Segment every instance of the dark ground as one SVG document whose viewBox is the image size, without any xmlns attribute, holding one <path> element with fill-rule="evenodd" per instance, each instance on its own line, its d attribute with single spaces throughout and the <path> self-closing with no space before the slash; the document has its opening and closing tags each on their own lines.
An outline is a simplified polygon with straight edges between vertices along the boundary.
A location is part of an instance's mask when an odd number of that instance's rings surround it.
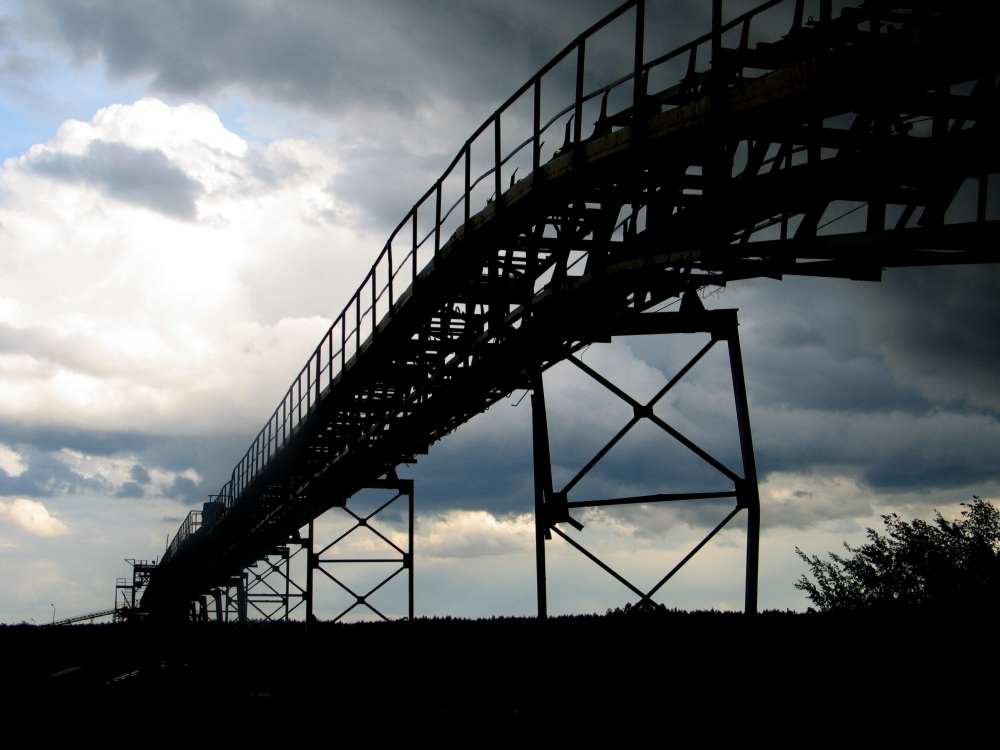
<svg viewBox="0 0 1000 750">
<path fill-rule="evenodd" d="M 542 625 L 531 619 L 458 620 L 422 619 L 411 623 L 313 624 L 307 633 L 303 624 L 191 625 L 162 630 L 147 624 L 0 627 L 0 649 L 4 664 L 3 705 L 23 702 L 158 706 L 325 706 L 361 721 L 434 717 L 446 720 L 548 720 L 575 725 L 606 720 L 645 723 L 705 721 L 708 716 L 752 718 L 755 724 L 836 719 L 859 725 L 888 718 L 991 714 L 997 709 L 996 618 L 833 616 L 771 612 L 750 620 L 738 614 L 672 612 L 663 614 L 555 618 Z"/>
</svg>

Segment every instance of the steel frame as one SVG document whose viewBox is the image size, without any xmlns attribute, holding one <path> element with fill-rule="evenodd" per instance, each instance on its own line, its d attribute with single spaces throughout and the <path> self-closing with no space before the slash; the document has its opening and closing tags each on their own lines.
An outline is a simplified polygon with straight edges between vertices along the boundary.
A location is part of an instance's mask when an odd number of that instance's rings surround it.
<svg viewBox="0 0 1000 750">
<path fill-rule="evenodd" d="M 302 551 L 307 549 L 307 540 L 299 536 L 290 536 L 287 543 L 271 550 L 265 557 L 245 569 L 243 576 L 243 594 L 248 617 L 251 609 L 261 616 L 265 621 L 290 621 L 292 614 L 308 600 L 308 590 L 293 580 L 291 566 L 293 561 Z M 258 570 L 257 565 L 263 565 L 262 570 Z"/>
<path fill-rule="evenodd" d="M 991 186 L 1000 170 L 998 62 L 991 3 L 922 4 L 874 0 L 835 12 L 831 1 L 818 0 L 819 13 L 812 19 L 803 0 L 769 0 L 727 21 L 713 0 L 711 31 L 651 60 L 646 52 L 646 2 L 630 0 L 583 33 L 525 83 L 471 135 L 442 175 L 393 231 L 377 260 L 307 360 L 218 493 L 225 510 L 211 527 L 201 528 L 193 516 L 182 524 L 147 591 L 143 604 L 169 617 L 200 593 L 222 584 L 261 554 L 377 478 L 427 451 L 429 446 L 531 379 L 533 368 L 554 363 L 604 336 L 608 320 L 630 313 L 654 322 L 651 312 L 685 292 L 742 279 L 790 275 L 877 280 L 886 267 L 999 262 L 1000 223 L 990 209 Z M 625 13 L 635 24 L 633 71 L 586 93 L 590 40 Z M 576 87 L 571 99 L 548 100 L 555 67 L 576 62 Z M 753 42 L 772 7 L 788 11 L 789 33 L 774 41 Z M 946 220 L 965 183 L 975 186 L 975 208 L 964 224 Z M 487 144 L 494 154 L 486 172 L 476 178 L 470 154 Z M 532 108 L 531 128 L 514 130 L 510 112 L 522 104 Z M 863 225 L 844 220 L 841 202 L 866 210 Z M 687 69 L 681 79 L 651 88 L 656 73 Z M 531 163 L 530 173 L 515 182 L 513 158 L 519 153 Z M 555 132 L 566 126 L 564 144 L 550 157 Z M 600 114 L 589 134 L 582 120 L 600 105 Z M 618 111 L 608 111 L 609 96 L 627 100 Z M 544 123 L 542 111 L 561 113 Z"/>
<path fill-rule="evenodd" d="M 332 619 L 336 623 L 358 606 L 365 606 L 385 622 L 391 619 L 371 603 L 369 598 L 405 570 L 408 576 L 408 619 L 412 621 L 414 617 L 414 585 L 413 562 L 414 538 L 414 483 L 412 479 L 400 479 L 392 474 L 385 479 L 369 484 L 368 489 L 392 489 L 396 494 L 366 515 L 357 514 L 344 503 L 340 508 L 355 521 L 353 525 L 319 550 L 314 552 L 314 521 L 309 522 L 306 546 L 308 553 L 306 594 L 306 619 L 308 624 L 316 620 L 313 613 L 314 593 L 314 571 L 318 571 L 356 600 Z M 323 557 L 360 528 L 366 528 L 388 547 L 398 553 L 400 557 L 376 558 L 349 558 Z M 338 566 L 346 564 L 373 564 L 397 563 L 401 565 L 364 593 L 359 593 L 330 572 L 329 566 Z M 370 520 L 405 496 L 407 500 L 408 512 L 408 546 L 406 550 L 402 549 L 373 525 Z"/>
<path fill-rule="evenodd" d="M 113 622 L 122 622 L 142 615 L 140 605 L 142 594 L 149 582 L 156 567 L 156 561 L 129 559 L 124 560 L 132 567 L 131 577 L 120 577 L 116 578 L 115 595 L 115 602 L 113 610 Z"/>
<path fill-rule="evenodd" d="M 759 494 L 736 310 L 704 310 L 696 294 L 689 291 L 682 300 L 682 312 L 661 314 L 652 329 L 647 324 L 618 327 L 611 335 L 637 334 L 708 333 L 711 339 L 650 399 L 643 404 L 573 354 L 566 359 L 632 408 L 633 415 L 559 491 L 553 489 L 551 460 L 542 367 L 533 374 L 531 403 L 535 486 L 535 528 L 538 618 L 547 619 L 547 591 L 545 545 L 554 533 L 638 596 L 641 604 L 648 604 L 661 588 L 743 509 L 748 512 L 745 593 L 745 612 L 752 615 L 757 613 L 757 592 L 760 516 Z M 560 528 L 559 524 L 566 523 L 581 532 L 584 526 L 570 515 L 573 509 L 696 500 L 735 498 L 735 506 L 720 522 L 651 588 L 644 592 Z M 710 492 L 680 492 L 602 499 L 570 500 L 569 493 L 609 452 L 634 427 L 645 418 L 733 483 L 733 489 Z M 654 413 L 653 408 L 716 344 L 723 341 L 727 344 L 736 410 L 736 420 L 742 459 L 742 475 L 728 467 Z"/>
</svg>

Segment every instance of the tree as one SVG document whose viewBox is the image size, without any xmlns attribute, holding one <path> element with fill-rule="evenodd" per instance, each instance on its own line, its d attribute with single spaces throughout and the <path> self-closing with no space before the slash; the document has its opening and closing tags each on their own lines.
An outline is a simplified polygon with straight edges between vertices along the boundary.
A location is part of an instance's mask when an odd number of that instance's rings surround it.
<svg viewBox="0 0 1000 750">
<path fill-rule="evenodd" d="M 850 557 L 829 553 L 830 561 L 804 554 L 797 546 L 795 551 L 809 567 L 812 579 L 803 574 L 794 586 L 804 592 L 818 609 L 824 611 L 863 610 L 894 611 L 916 609 L 944 611 L 997 609 L 1000 592 L 1000 511 L 988 502 L 974 495 L 971 503 L 964 503 L 960 518 L 955 521 L 946 521 L 937 510 L 932 524 L 921 520 L 904 521 L 895 513 L 882 516 L 886 533 L 867 528 L 868 542 L 856 548 L 844 543 Z"/>
</svg>

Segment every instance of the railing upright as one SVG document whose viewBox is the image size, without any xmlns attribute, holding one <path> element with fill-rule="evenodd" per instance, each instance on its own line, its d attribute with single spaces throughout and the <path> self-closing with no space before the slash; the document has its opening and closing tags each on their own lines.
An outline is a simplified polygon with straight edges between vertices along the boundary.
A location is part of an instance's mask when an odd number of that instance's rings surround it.
<svg viewBox="0 0 1000 750">
<path fill-rule="evenodd" d="M 537 174 L 541 161 L 541 76 L 537 76 L 534 81 L 533 90 L 533 130 L 532 163 L 532 171 L 533 179 Z"/>
<path fill-rule="evenodd" d="M 501 129 L 501 115 L 499 111 L 494 118 L 494 192 L 495 208 L 499 211 L 502 192 L 501 164 L 502 158 Z"/>
<path fill-rule="evenodd" d="M 442 180 L 439 179 L 436 186 L 435 195 L 435 218 L 434 241 L 434 257 L 436 258 L 441 246 L 442 214 Z M 414 221 L 414 245 L 416 245 L 417 235 L 415 218 Z"/>
<path fill-rule="evenodd" d="M 586 54 L 585 51 L 585 38 L 581 38 L 577 48 L 577 57 L 576 78 L 574 108 L 574 133 L 573 140 L 575 144 L 579 144 L 582 139 L 583 92 Z"/>
<path fill-rule="evenodd" d="M 467 141 L 465 145 L 464 166 L 464 223 L 466 227 L 466 231 L 468 231 L 468 225 L 471 215 L 471 141 Z"/>
</svg>

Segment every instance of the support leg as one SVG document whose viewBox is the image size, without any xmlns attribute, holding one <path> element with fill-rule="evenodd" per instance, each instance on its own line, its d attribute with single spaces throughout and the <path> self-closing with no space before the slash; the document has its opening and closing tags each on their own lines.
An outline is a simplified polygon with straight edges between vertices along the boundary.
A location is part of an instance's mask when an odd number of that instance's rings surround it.
<svg viewBox="0 0 1000 750">
<path fill-rule="evenodd" d="M 407 552 L 408 566 L 408 618 L 411 623 L 414 619 L 414 559 L 415 555 L 414 544 L 414 515 L 415 511 L 414 494 L 414 489 L 412 479 L 409 489 L 408 528 L 408 548 Z"/>
<path fill-rule="evenodd" d="M 738 331 L 733 329 L 728 338 L 728 345 L 743 466 L 743 478 L 737 489 L 739 506 L 746 508 L 748 513 L 745 600 L 745 614 L 756 615 L 757 609 L 759 551 L 760 509 L 757 475 L 750 425 L 747 395 Z"/>
<path fill-rule="evenodd" d="M 248 618 L 247 597 L 247 578 L 245 572 L 237 577 L 237 594 L 238 620 L 240 624 L 246 624 Z"/>
<path fill-rule="evenodd" d="M 537 615 L 540 620 L 547 619 L 546 565 L 545 556 L 545 540 L 550 536 L 545 503 L 552 491 L 551 467 L 542 372 L 539 368 L 532 376 L 532 394 L 531 398 L 532 412 L 533 453 L 535 488 L 535 522 L 537 597 Z"/>
<path fill-rule="evenodd" d="M 314 523 L 311 519 L 308 524 L 308 531 L 306 543 L 306 586 L 305 601 L 306 611 L 305 617 L 307 632 L 310 624 L 314 621 L 313 609 L 314 585 L 313 573 L 315 565 L 314 552 Z"/>
</svg>

